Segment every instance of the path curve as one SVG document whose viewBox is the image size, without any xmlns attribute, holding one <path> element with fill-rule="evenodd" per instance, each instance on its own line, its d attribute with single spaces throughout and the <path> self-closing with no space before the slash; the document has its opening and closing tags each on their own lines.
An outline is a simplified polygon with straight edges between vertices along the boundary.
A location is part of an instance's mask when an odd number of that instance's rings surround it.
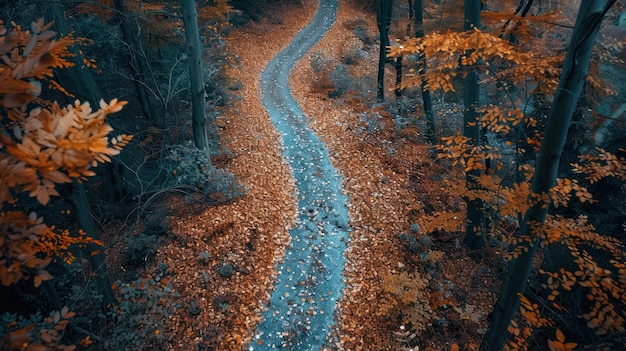
<svg viewBox="0 0 626 351">
<path fill-rule="evenodd" d="M 262 101 L 282 139 L 283 153 L 292 170 L 298 192 L 298 226 L 291 230 L 291 245 L 286 249 L 284 261 L 278 265 L 275 287 L 266 311 L 255 335 L 249 346 L 249 350 L 269 350 L 275 348 L 284 348 L 290 350 L 320 350 L 334 321 L 334 310 L 344 285 L 342 273 L 345 265 L 344 253 L 349 231 L 349 217 L 346 204 L 348 200 L 341 188 L 341 177 L 331 163 L 324 144 L 307 125 L 306 118 L 291 94 L 288 83 L 292 68 L 324 35 L 334 23 L 338 5 L 336 0 L 320 0 L 318 10 L 308 26 L 301 30 L 288 46 L 269 62 L 261 76 Z"/>
</svg>

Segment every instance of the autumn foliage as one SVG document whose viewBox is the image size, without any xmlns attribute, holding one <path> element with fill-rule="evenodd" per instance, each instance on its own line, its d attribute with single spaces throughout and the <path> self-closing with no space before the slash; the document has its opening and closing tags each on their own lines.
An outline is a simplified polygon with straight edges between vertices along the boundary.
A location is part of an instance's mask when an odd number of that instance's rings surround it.
<svg viewBox="0 0 626 351">
<path fill-rule="evenodd" d="M 54 260 L 59 258 L 70 264 L 74 257 L 70 250 L 73 246 L 83 247 L 88 243 L 100 244 L 97 240 L 87 237 L 83 231 L 72 233 L 68 230 L 46 225 L 43 219 L 34 212 L 28 212 L 21 209 L 26 196 L 34 198 L 42 206 L 48 204 L 51 197 L 59 195 L 58 185 L 83 180 L 95 174 L 92 169 L 100 163 L 107 162 L 132 138 L 125 135 L 109 138 L 112 128 L 104 121 L 107 115 L 121 110 L 125 102 L 114 100 L 109 103 L 101 102 L 98 110 L 93 111 L 89 104 L 79 102 L 63 107 L 56 102 L 51 103 L 41 98 L 42 85 L 46 84 L 49 88 L 64 90 L 53 79 L 53 70 L 70 67 L 68 46 L 74 42 L 71 37 L 58 38 L 55 32 L 49 30 L 51 24 L 45 24 L 41 20 L 32 24 L 32 30 L 23 30 L 20 26 L 13 24 L 8 28 L 0 21 L 0 107 L 2 126 L 0 133 L 0 200 L 2 207 L 0 214 L 0 281 L 5 287 L 31 278 L 36 288 L 53 277 L 45 268 Z M 42 343 L 30 345 L 26 350 L 47 350 L 60 339 L 58 331 L 62 331 L 73 314 L 67 311 L 51 316 L 52 334 L 40 329 Z M 9 349 L 21 349 L 32 333 L 28 328 L 22 328 L 9 334 L 0 344 Z"/>
<path fill-rule="evenodd" d="M 460 78 L 464 78 L 470 70 L 478 72 L 482 86 L 497 88 L 487 92 L 493 103 L 479 107 L 479 124 L 485 134 L 489 133 L 491 142 L 486 138 L 478 142 L 458 133 L 442 137 L 437 147 L 439 159 L 463 172 L 479 170 L 481 175 L 474 177 L 474 185 L 461 177 L 444 181 L 446 193 L 461 198 L 481 200 L 488 220 L 487 228 L 477 228 L 506 259 L 517 257 L 535 243 L 548 253 L 555 247 L 565 250 L 564 261 L 572 263 L 555 271 L 539 270 L 547 296 L 530 298 L 522 296 L 521 317 L 508 328 L 511 335 L 507 350 L 525 349 L 534 331 L 554 326 L 556 316 L 573 314 L 599 337 L 624 332 L 626 327 L 624 309 L 626 298 L 624 262 L 626 258 L 624 244 L 614 237 L 600 234 L 584 214 L 568 217 L 568 207 L 597 203 L 586 184 L 593 184 L 608 176 L 624 182 L 626 160 L 602 149 L 579 157 L 580 163 L 571 165 L 571 177 L 559 179 L 549 193 L 539 194 L 531 192 L 531 182 L 534 172 L 531 157 L 541 146 L 541 119 L 525 107 L 532 101 L 550 101 L 546 97 L 556 90 L 564 56 L 556 51 L 537 50 L 536 44 L 516 45 L 500 36 L 475 29 L 461 33 L 453 32 L 428 34 L 423 38 L 407 39 L 390 48 L 390 56 L 395 57 L 426 53 L 428 69 L 424 74 L 417 59 L 399 89 L 418 87 L 424 82 L 431 91 L 455 92 Z M 419 220 L 420 236 L 438 231 L 459 232 L 466 226 L 464 213 L 451 211 L 437 211 L 424 216 Z M 531 237 L 518 237 L 519 223 L 526 213 L 537 204 L 549 204 L 556 210 L 541 224 L 531 224 Z M 556 329 L 556 338 L 548 341 L 549 350 L 571 350 L 578 345 L 566 339 L 567 330 Z M 515 33 L 521 37 L 531 36 L 530 19 L 513 18 L 520 23 Z M 587 300 L 571 311 L 572 294 L 582 294 Z M 612 347 L 608 341 L 601 347 Z M 541 18 L 553 18 L 553 13 Z"/>
</svg>

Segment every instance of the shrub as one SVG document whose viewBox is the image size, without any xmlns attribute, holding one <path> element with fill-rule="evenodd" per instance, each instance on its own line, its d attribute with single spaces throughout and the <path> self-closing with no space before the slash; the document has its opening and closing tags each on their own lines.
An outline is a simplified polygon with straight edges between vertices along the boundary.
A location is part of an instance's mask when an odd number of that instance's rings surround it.
<svg viewBox="0 0 626 351">
<path fill-rule="evenodd" d="M 157 275 L 152 277 L 141 278 L 131 283 L 120 283 L 116 288 L 120 306 L 115 306 L 109 313 L 113 326 L 106 340 L 106 349 L 115 350 L 146 350 L 153 349 L 164 342 L 166 337 L 163 331 L 166 326 L 163 321 L 169 321 L 169 316 L 173 314 L 181 305 L 173 303 L 179 294 L 167 285 L 167 279 Z"/>
<path fill-rule="evenodd" d="M 311 66 L 316 77 L 312 84 L 312 91 L 316 93 L 326 94 L 329 98 L 336 98 L 342 96 L 349 90 L 354 90 L 354 80 L 347 69 L 344 64 L 334 64 L 334 60 L 324 57 L 321 52 L 317 52 L 312 55 L 311 62 Z"/>
<path fill-rule="evenodd" d="M 339 97 L 345 94 L 349 90 L 353 87 L 353 80 L 350 74 L 346 68 L 344 64 L 337 64 L 334 68 L 330 75 L 331 80 L 333 88 L 328 94 L 329 98 L 334 98 Z"/>
<path fill-rule="evenodd" d="M 216 168 L 211 164 L 210 155 L 207 151 L 201 150 L 189 143 L 189 144 L 173 146 L 166 158 L 166 167 L 171 175 L 169 182 L 173 185 L 186 185 L 198 189 L 207 196 L 215 197 L 214 195 L 219 194 L 219 199 L 231 199 L 243 195 L 245 189 L 237 184 L 236 180 L 233 174 L 224 170 Z"/>
<path fill-rule="evenodd" d="M 131 266 L 136 268 L 145 266 L 145 264 L 153 259 L 156 254 L 157 236 L 141 233 L 140 234 L 130 237 L 128 241 L 128 248 L 124 251 Z"/>
<path fill-rule="evenodd" d="M 367 22 L 362 19 L 355 19 L 357 20 L 350 21 L 346 23 L 346 26 L 354 31 L 355 35 L 364 45 L 368 46 L 374 44 L 374 37 L 370 33 Z"/>
</svg>

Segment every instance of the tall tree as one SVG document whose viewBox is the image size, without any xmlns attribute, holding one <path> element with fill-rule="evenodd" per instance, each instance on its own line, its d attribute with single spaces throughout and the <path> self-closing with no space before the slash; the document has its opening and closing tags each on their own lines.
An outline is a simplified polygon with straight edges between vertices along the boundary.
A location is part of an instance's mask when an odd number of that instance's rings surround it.
<svg viewBox="0 0 626 351">
<path fill-rule="evenodd" d="M 422 79 L 420 86 L 423 102 L 424 111 L 427 121 L 427 135 L 430 142 L 434 142 L 435 130 L 434 116 L 432 108 L 432 101 L 430 91 L 426 87 L 428 81 L 425 76 L 427 65 L 425 52 L 421 51 L 418 53 L 419 61 L 419 74 Z M 414 30 L 414 38 L 423 38 L 425 34 L 423 22 L 423 0 L 409 0 L 409 5 L 412 10 Z"/>
<path fill-rule="evenodd" d="M 556 176 L 571 120 L 587 76 L 592 50 L 602 21 L 606 13 L 616 0 L 582 0 L 560 79 L 549 114 L 540 151 L 537 157 L 536 166 L 531 189 L 534 194 L 547 194 L 556 183 Z M 531 270 L 533 260 L 539 246 L 540 236 L 536 234 L 545 221 L 550 205 L 542 195 L 537 202 L 525 215 L 519 230 L 519 237 L 526 240 L 520 240 L 521 249 L 519 255 L 510 261 L 509 269 L 493 312 L 489 328 L 482 341 L 480 351 L 501 350 L 508 334 L 507 329 L 519 306 L 520 296 L 524 293 Z"/>
<path fill-rule="evenodd" d="M 69 47 L 72 56 L 71 60 L 74 66 L 69 67 L 67 71 L 74 86 L 75 93 L 84 100 L 89 101 L 92 106 L 97 107 L 103 96 L 101 91 L 98 86 L 89 69 L 85 64 L 85 60 L 76 42 Z M 60 0 L 54 0 L 51 5 L 51 18 L 47 18 L 49 22 L 54 21 L 56 27 L 61 35 L 69 35 L 72 30 L 66 20 L 64 11 Z"/>
<path fill-rule="evenodd" d="M 383 102 L 385 98 L 384 93 L 384 87 L 385 65 L 388 60 L 387 56 L 389 44 L 389 31 L 391 20 L 393 4 L 393 0 L 376 0 L 377 25 L 380 33 L 380 42 L 379 61 L 377 82 L 377 97 L 380 102 Z"/>
<path fill-rule="evenodd" d="M 418 53 L 419 69 L 419 73 L 421 80 L 420 89 L 422 93 L 422 101 L 424 108 L 424 113 L 426 116 L 426 122 L 427 134 L 429 141 L 434 142 L 435 130 L 435 116 L 433 113 L 433 105 L 429 90 L 425 87 L 428 83 L 428 79 L 426 79 L 426 71 L 427 67 L 426 60 L 426 54 L 421 49 Z M 424 38 L 424 0 L 409 0 L 409 17 L 413 20 L 414 36 L 416 38 Z"/>
<path fill-rule="evenodd" d="M 95 107 L 100 105 L 103 95 L 92 74 L 89 67 L 86 66 L 85 59 L 78 47 L 77 42 L 67 48 L 72 55 L 71 59 L 74 65 L 67 69 L 76 93 L 89 101 L 90 105 Z M 74 213 L 83 230 L 87 236 L 95 240 L 99 240 L 99 235 L 95 221 L 90 211 L 90 206 L 83 185 L 71 188 L 71 193 L 72 203 L 75 208 Z M 102 295 L 104 305 L 114 304 L 116 300 L 110 284 L 105 262 L 104 254 L 103 250 L 98 250 L 92 245 L 87 245 L 88 251 L 87 256 L 94 271 L 94 275 L 99 291 Z M 55 0 L 52 4 L 52 13 L 56 26 L 60 29 L 60 34 L 65 35 L 70 34 L 71 29 L 65 18 L 65 14 L 60 0 Z M 121 178 L 121 174 L 114 172 L 114 176 L 110 178 L 114 181 L 113 188 L 117 190 L 121 182 L 116 178 Z M 114 167 L 109 171 L 113 172 L 118 168 Z M 113 160 L 114 164 L 118 160 Z"/>
<path fill-rule="evenodd" d="M 192 126 L 195 145 L 200 149 L 208 149 L 207 123 L 205 109 L 206 109 L 205 96 L 206 95 L 204 83 L 202 67 L 201 48 L 197 18 L 197 13 L 194 0 L 181 0 L 181 6 L 182 8 L 186 42 L 188 54 L 188 61 L 191 90 L 192 110 Z"/>
<path fill-rule="evenodd" d="M 479 89 L 477 72 L 473 66 L 468 66 L 468 71 L 464 83 L 464 125 L 463 132 L 464 136 L 470 138 L 470 142 L 476 144 L 480 143 L 480 130 L 479 115 L 477 111 L 480 91 Z M 484 236 L 485 216 L 483 210 L 483 202 L 479 198 L 471 199 L 466 197 L 467 209 L 467 222 L 464 240 L 465 245 L 471 250 L 477 250 L 483 247 L 484 243 Z M 465 0 L 464 5 L 464 30 L 469 31 L 480 26 L 480 20 L 481 0 Z M 474 169 L 466 172 L 466 180 L 468 184 L 468 188 L 473 188 L 478 187 L 477 179 L 480 175 L 480 169 Z M 468 57 L 472 54 L 470 50 L 465 56 Z"/>
<path fill-rule="evenodd" d="M 145 84 L 146 81 L 144 71 L 145 60 L 141 48 L 141 43 L 135 31 L 132 30 L 132 27 L 137 27 L 137 16 L 128 17 L 124 0 L 114 0 L 114 4 L 116 11 L 116 15 L 119 21 L 122 34 L 128 50 L 129 65 L 131 74 L 144 115 L 151 120 L 155 119 L 153 109 L 148 98 L 148 94 Z"/>
</svg>

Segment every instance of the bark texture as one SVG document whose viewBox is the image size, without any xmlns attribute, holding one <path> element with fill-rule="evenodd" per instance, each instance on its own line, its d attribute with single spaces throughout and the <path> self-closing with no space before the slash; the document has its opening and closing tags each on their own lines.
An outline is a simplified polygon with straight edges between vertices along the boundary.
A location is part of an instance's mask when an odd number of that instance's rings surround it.
<svg viewBox="0 0 626 351">
<path fill-rule="evenodd" d="M 472 67 L 468 67 L 469 71 L 464 83 L 464 127 L 463 132 L 464 136 L 469 137 L 472 143 L 476 144 L 481 142 L 481 135 L 479 120 L 479 116 L 477 109 L 479 102 L 479 87 L 477 74 Z M 484 237 L 485 217 L 483 209 L 483 201 L 479 199 L 470 199 L 466 198 L 467 208 L 467 216 L 466 231 L 464 239 L 464 244 L 471 250 L 478 250 L 482 248 L 484 244 Z M 480 16 L 481 0 L 466 0 L 464 4 L 464 30 L 468 31 L 480 27 Z M 466 171 L 466 181 L 470 190 L 478 187 L 476 179 L 481 175 L 479 170 Z"/>
<path fill-rule="evenodd" d="M 384 87 L 385 65 L 388 59 L 387 56 L 389 44 L 389 39 L 388 35 L 391 22 L 393 4 L 393 0 L 376 0 L 377 25 L 380 33 L 380 41 L 379 62 L 377 82 L 377 97 L 380 102 L 383 102 L 385 98 L 384 93 Z"/>
<path fill-rule="evenodd" d="M 188 54 L 188 61 L 191 90 L 192 110 L 192 126 L 195 145 L 200 149 L 208 149 L 208 143 L 206 113 L 205 95 L 206 95 L 202 71 L 201 47 L 197 19 L 197 13 L 194 0 L 181 0 L 181 6 L 182 8 L 186 42 Z"/>
</svg>

